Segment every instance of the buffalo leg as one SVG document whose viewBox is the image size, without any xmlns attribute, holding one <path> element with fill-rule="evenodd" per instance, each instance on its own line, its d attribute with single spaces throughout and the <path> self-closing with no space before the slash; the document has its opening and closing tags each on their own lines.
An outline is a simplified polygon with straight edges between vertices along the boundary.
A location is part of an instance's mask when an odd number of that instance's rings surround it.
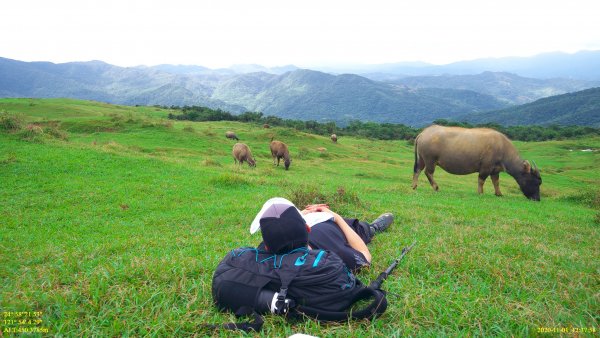
<svg viewBox="0 0 600 338">
<path fill-rule="evenodd" d="M 426 165 L 425 168 L 425 173 L 432 187 L 436 192 L 437 190 L 438 192 L 439 188 L 433 177 L 433 176 L 435 169 L 435 164 L 430 165 L 432 166 Z"/>
<path fill-rule="evenodd" d="M 413 176 L 413 178 L 412 189 L 416 189 L 418 184 L 418 178 L 420 174 L 421 170 L 419 168 L 419 171 L 415 172 Z"/>
<path fill-rule="evenodd" d="M 418 178 L 425 165 L 424 161 L 419 157 L 417 160 L 417 158 L 415 159 L 414 170 L 413 180 L 412 187 L 414 189 L 416 189 L 418 184 Z"/>
<path fill-rule="evenodd" d="M 496 196 L 502 196 L 502 194 L 499 187 L 499 174 L 492 174 L 491 177 L 494 187 Z"/>
<path fill-rule="evenodd" d="M 483 186 L 488 176 L 488 174 L 481 174 L 480 172 L 478 179 L 478 192 L 479 194 L 483 194 Z"/>
</svg>

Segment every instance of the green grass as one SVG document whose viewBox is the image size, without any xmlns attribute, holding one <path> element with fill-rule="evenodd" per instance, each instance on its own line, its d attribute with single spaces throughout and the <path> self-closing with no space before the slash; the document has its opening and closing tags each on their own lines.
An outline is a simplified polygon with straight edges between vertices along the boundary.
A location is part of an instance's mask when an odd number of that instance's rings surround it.
<svg viewBox="0 0 600 338">
<path fill-rule="evenodd" d="M 384 211 L 394 212 L 397 220 L 386 233 L 378 235 L 369 246 L 374 258 L 372 267 L 358 274 L 360 279 L 369 283 L 399 254 L 402 247 L 417 239 L 417 245 L 383 286 L 389 293 L 389 310 L 377 320 L 345 323 L 291 322 L 268 315 L 261 336 L 287 336 L 298 331 L 317 336 L 516 336 L 539 335 L 538 328 L 595 328 L 598 335 L 600 314 L 600 138 L 593 138 L 535 143 L 514 142 L 525 158 L 534 159 L 542 171 L 542 202 L 527 201 L 510 175 L 502 174 L 500 182 L 504 197 L 494 197 L 491 182 L 487 182 L 484 195 L 476 195 L 477 175 L 453 176 L 439 169 L 435 175 L 441 191 L 434 193 L 422 174 L 417 191 L 411 190 L 413 147 L 404 141 L 375 141 L 345 137 L 334 144 L 327 138 L 284 129 L 229 122 L 193 123 L 164 121 L 168 111 L 152 107 L 127 107 L 64 99 L 0 99 L 0 111 L 22 118 L 24 129 L 33 124 L 44 130 L 30 138 L 21 131 L 0 130 L 0 311 L 41 311 L 42 325 L 53 335 L 76 336 L 169 336 L 204 335 L 200 324 L 230 322 L 234 316 L 217 312 L 211 300 L 211 276 L 220 259 L 234 247 L 259 244 L 260 235 L 249 235 L 249 224 L 266 199 L 279 195 L 300 202 L 325 199 L 337 212 L 370 221 Z M 223 137 L 231 129 L 252 148 L 258 167 L 235 167 L 230 153 L 234 142 Z M 268 145 L 271 136 L 288 143 L 293 161 L 289 171 L 272 165 Z M 65 133 L 63 138 L 48 132 L 52 128 Z M 2 330 L 12 326 L 0 322 Z"/>
</svg>

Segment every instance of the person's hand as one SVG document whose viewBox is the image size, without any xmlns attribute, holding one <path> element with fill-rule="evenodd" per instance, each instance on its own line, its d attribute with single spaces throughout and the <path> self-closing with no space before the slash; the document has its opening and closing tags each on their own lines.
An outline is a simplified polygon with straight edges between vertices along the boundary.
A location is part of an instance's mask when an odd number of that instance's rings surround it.
<svg viewBox="0 0 600 338">
<path fill-rule="evenodd" d="M 324 211 L 329 210 L 329 206 L 326 204 L 310 204 L 312 205 L 307 205 L 304 210 L 301 211 L 301 213 L 305 215 L 306 214 L 314 212 L 320 212 Z"/>
<path fill-rule="evenodd" d="M 343 220 L 341 216 L 334 212 L 330 210 L 328 205 L 326 204 L 316 204 L 312 205 L 307 205 L 305 209 L 302 212 L 303 215 L 313 212 L 326 212 L 331 214 L 334 216 L 334 220 L 337 224 L 339 220 Z"/>
</svg>

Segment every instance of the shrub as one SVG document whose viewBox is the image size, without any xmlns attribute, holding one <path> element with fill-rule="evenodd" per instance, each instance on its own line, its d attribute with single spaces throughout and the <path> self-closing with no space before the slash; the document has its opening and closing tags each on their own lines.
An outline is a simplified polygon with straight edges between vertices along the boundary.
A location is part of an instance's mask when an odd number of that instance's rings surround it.
<svg viewBox="0 0 600 338">
<path fill-rule="evenodd" d="M 348 192 L 345 187 L 341 186 L 337 188 L 335 192 L 328 194 L 321 192 L 317 186 L 305 185 L 293 188 L 289 194 L 289 200 L 293 202 L 299 209 L 303 209 L 306 205 L 313 204 L 328 204 L 332 210 L 343 215 L 349 215 L 352 213 L 356 212 L 356 209 L 364 205 L 363 204 L 355 192 Z"/>
<path fill-rule="evenodd" d="M 350 216 L 351 214 L 356 212 L 357 208 L 361 207 L 363 204 L 360 200 L 356 192 L 350 192 L 346 190 L 343 186 L 339 186 L 336 191 L 330 198 L 330 207 L 337 212 L 343 215 Z"/>
<path fill-rule="evenodd" d="M 13 132 L 17 131 L 21 129 L 23 125 L 23 119 L 19 116 L 12 114 L 7 113 L 9 112 L 4 112 L 0 113 L 0 130 L 2 130 L 8 132 Z"/>
<path fill-rule="evenodd" d="M 320 192 L 318 187 L 314 186 L 302 185 L 303 186 L 296 187 L 292 189 L 289 195 L 289 200 L 293 202 L 299 209 L 303 209 L 306 205 L 313 204 L 318 204 L 327 203 L 327 196 Z"/>
<path fill-rule="evenodd" d="M 34 124 L 28 124 L 19 134 L 19 136 L 24 140 L 37 142 L 41 142 L 44 133 L 43 129 L 39 126 Z"/>
<path fill-rule="evenodd" d="M 589 191 L 584 191 L 577 194 L 563 197 L 561 199 L 566 201 L 573 202 L 586 205 L 594 209 L 600 210 L 600 192 L 591 190 Z"/>
<path fill-rule="evenodd" d="M 55 138 L 62 140 L 68 140 L 68 134 L 66 131 L 62 130 L 55 126 L 48 126 L 43 129 L 43 130 L 46 134 Z"/>
</svg>

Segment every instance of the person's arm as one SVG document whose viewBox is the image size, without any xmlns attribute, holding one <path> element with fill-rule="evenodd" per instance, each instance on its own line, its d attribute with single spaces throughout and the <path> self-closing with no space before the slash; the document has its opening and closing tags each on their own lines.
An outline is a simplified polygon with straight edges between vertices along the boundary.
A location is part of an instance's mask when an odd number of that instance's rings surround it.
<svg viewBox="0 0 600 338">
<path fill-rule="evenodd" d="M 301 212 L 304 214 L 312 212 L 326 212 L 331 213 L 334 217 L 334 221 L 342 231 L 345 236 L 348 243 L 352 248 L 362 253 L 366 260 L 370 263 L 372 258 L 369 250 L 367 246 L 357 233 L 351 228 L 341 216 L 336 213 L 331 211 L 326 205 L 311 205 L 306 207 L 307 208 Z"/>
</svg>

